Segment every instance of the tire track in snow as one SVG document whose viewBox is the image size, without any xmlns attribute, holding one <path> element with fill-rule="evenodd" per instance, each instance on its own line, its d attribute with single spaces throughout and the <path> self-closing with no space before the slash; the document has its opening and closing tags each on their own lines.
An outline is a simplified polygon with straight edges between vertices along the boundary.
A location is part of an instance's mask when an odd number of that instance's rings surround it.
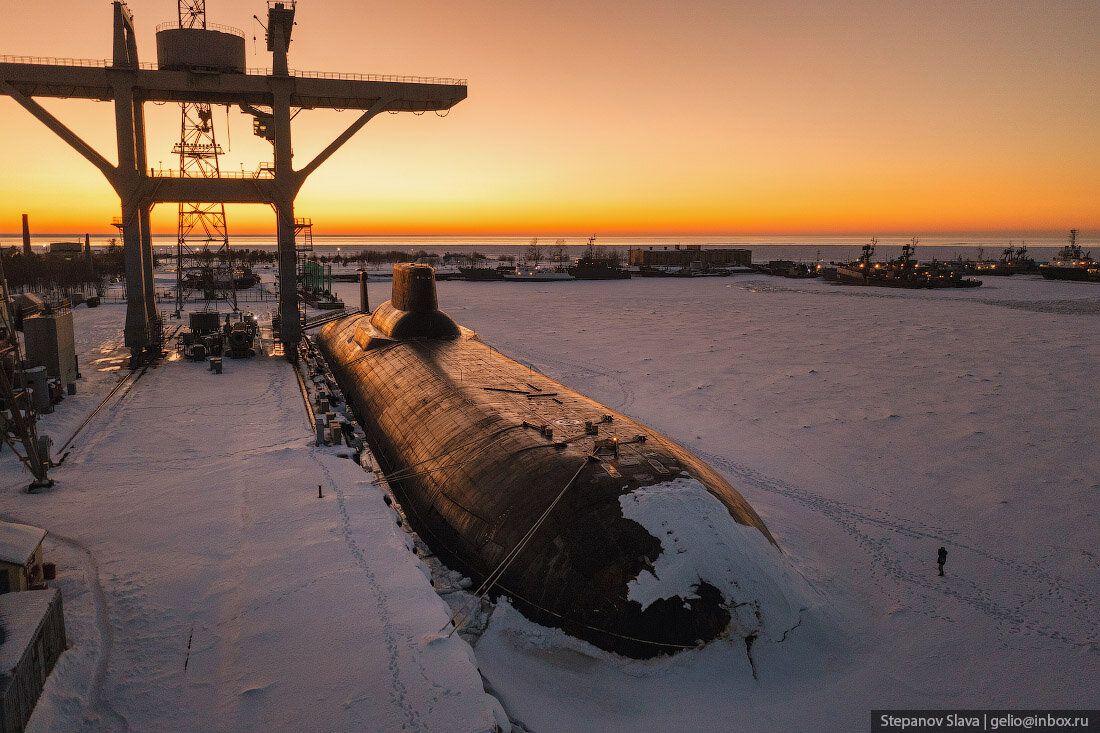
<svg viewBox="0 0 1100 733">
<path fill-rule="evenodd" d="M 712 454 L 695 451 L 711 464 L 759 489 L 797 502 L 835 522 L 870 555 L 872 568 L 896 585 L 884 589 L 892 598 L 931 617 L 941 617 L 941 598 L 946 596 L 971 606 L 997 622 L 1006 624 L 1018 632 L 1027 632 L 1072 645 L 1096 648 L 1098 639 L 1096 615 L 1093 611 L 1095 600 L 1086 588 L 1075 587 L 1036 564 L 1005 558 L 959 540 L 957 532 L 894 516 L 885 510 L 864 508 L 828 498 L 763 475 L 747 466 Z M 1015 582 L 994 597 L 989 588 L 962 576 L 952 575 L 950 583 L 938 582 L 931 570 L 931 559 L 918 557 L 898 545 L 897 538 L 930 541 L 929 545 L 945 543 L 1010 571 Z M 1063 618 L 1070 619 L 1077 634 L 1039 622 L 1024 606 L 1045 600 L 1055 604 Z M 1018 593 L 1014 603 L 1004 597 L 1010 591 Z M 923 564 L 928 571 L 913 570 Z M 875 537 L 875 529 L 883 534 Z"/>
<path fill-rule="evenodd" d="M 388 658 L 388 669 L 391 675 L 391 688 L 389 694 L 391 702 L 404 712 L 410 730 L 420 731 L 424 729 L 419 712 L 414 709 L 408 698 L 408 691 L 401 679 L 400 656 L 397 634 L 394 629 L 387 603 L 387 598 L 354 535 L 351 525 L 351 519 L 346 500 L 346 494 L 332 477 L 330 471 L 318 457 L 316 451 L 310 450 L 310 458 L 320 467 L 328 487 L 335 493 L 341 524 L 341 532 L 347 547 L 366 580 L 371 594 L 376 601 L 377 617 L 381 624 L 381 628 Z"/>
</svg>

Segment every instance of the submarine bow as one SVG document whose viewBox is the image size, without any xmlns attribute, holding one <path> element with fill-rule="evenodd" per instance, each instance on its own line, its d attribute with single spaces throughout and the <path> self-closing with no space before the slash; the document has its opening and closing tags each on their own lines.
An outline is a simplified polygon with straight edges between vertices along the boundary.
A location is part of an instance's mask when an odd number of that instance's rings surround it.
<svg viewBox="0 0 1100 733">
<path fill-rule="evenodd" d="M 669 438 L 493 350 L 437 308 L 433 268 L 403 262 L 394 267 L 393 296 L 370 316 L 356 315 L 325 325 L 317 342 L 367 434 L 371 448 L 412 525 L 432 549 L 453 568 L 481 581 L 506 565 L 495 586 L 527 617 L 626 656 L 645 658 L 697 646 L 725 634 L 747 638 L 791 624 L 793 609 L 773 574 L 780 552 L 763 521 L 742 496 L 708 465 Z"/>
</svg>

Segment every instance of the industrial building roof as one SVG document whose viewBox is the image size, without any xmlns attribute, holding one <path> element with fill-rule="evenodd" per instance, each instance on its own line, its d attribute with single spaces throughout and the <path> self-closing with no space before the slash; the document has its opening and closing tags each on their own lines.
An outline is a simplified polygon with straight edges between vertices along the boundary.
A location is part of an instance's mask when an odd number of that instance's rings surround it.
<svg viewBox="0 0 1100 733">
<path fill-rule="evenodd" d="M 32 555 L 47 533 L 46 530 L 28 525 L 4 522 L 0 522 L 0 561 L 12 564 L 22 565 Z"/>
<path fill-rule="evenodd" d="M 0 682 L 5 683 L 1 686 L 6 688 L 6 681 L 20 661 L 28 645 L 34 637 L 53 599 L 60 591 L 56 589 L 2 594 L 0 600 L 0 637 L 3 641 L 0 645 Z"/>
</svg>

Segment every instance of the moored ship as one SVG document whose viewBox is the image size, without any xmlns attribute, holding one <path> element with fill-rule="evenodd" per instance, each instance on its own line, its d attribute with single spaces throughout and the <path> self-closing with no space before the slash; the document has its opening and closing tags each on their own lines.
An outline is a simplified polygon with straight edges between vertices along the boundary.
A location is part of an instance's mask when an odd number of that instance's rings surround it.
<svg viewBox="0 0 1100 733">
<path fill-rule="evenodd" d="M 1045 279 L 1084 281 L 1100 281 L 1100 264 L 1093 260 L 1090 252 L 1084 252 L 1077 242 L 1078 229 L 1071 229 L 1069 237 L 1069 243 L 1058 252 L 1055 259 L 1046 264 L 1040 265 L 1039 270 Z"/>
<path fill-rule="evenodd" d="M 903 245 L 901 256 L 885 263 L 876 263 L 871 260 L 878 240 L 872 238 L 870 243 L 863 246 L 861 256 L 855 261 L 837 267 L 836 276 L 837 281 L 846 284 L 917 289 L 926 288 L 965 288 L 981 286 L 982 281 L 971 278 L 965 278 L 956 270 L 941 263 L 921 265 L 913 257 L 918 240 L 915 236 L 911 242 Z"/>
<path fill-rule="evenodd" d="M 1019 274 L 1031 274 L 1039 271 L 1039 266 L 1029 254 L 1025 244 L 1017 248 L 1011 244 L 1004 250 L 999 261 L 991 262 L 979 262 L 974 265 L 973 270 L 983 275 L 1008 276 Z"/>
</svg>

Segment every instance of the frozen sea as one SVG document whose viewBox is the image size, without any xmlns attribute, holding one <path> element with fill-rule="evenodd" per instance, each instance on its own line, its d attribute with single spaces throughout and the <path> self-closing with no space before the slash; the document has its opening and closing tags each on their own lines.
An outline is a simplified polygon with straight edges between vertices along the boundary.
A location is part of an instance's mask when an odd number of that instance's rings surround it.
<svg viewBox="0 0 1100 733">
<path fill-rule="evenodd" d="M 647 661 L 627 660 L 534 624 L 499 602 L 476 643 L 434 637 L 448 613 L 400 535 L 371 476 L 312 443 L 290 366 L 273 357 L 232 363 L 216 378 L 199 365 L 173 361 L 152 370 L 106 413 L 98 415 L 56 475 L 58 487 L 32 497 L 20 492 L 26 480 L 6 450 L 0 457 L 3 517 L 47 528 L 46 554 L 58 560 L 71 646 L 48 683 L 30 730 L 491 730 L 495 725 L 520 731 L 866 730 L 872 708 L 1100 708 L 1100 410 L 1100 286 L 1027 277 L 987 278 L 982 288 L 952 291 L 871 289 L 753 275 L 727 277 L 535 284 L 439 282 L 439 306 L 498 350 L 674 438 L 717 468 L 757 509 L 782 548 L 784 564 L 811 590 L 800 624 L 782 639 L 753 645 L 755 677 L 741 639 L 719 640 L 701 649 Z M 40 426 L 60 443 L 120 376 L 122 305 L 74 310 L 84 381 Z M 945 577 L 936 575 L 936 550 L 949 549 Z M 358 302 L 356 284 L 336 284 L 348 304 Z M 371 283 L 373 302 L 388 298 L 388 283 Z M 312 486 L 324 482 L 334 501 L 317 500 Z M 221 378 L 213 401 L 198 400 Z"/>
</svg>

